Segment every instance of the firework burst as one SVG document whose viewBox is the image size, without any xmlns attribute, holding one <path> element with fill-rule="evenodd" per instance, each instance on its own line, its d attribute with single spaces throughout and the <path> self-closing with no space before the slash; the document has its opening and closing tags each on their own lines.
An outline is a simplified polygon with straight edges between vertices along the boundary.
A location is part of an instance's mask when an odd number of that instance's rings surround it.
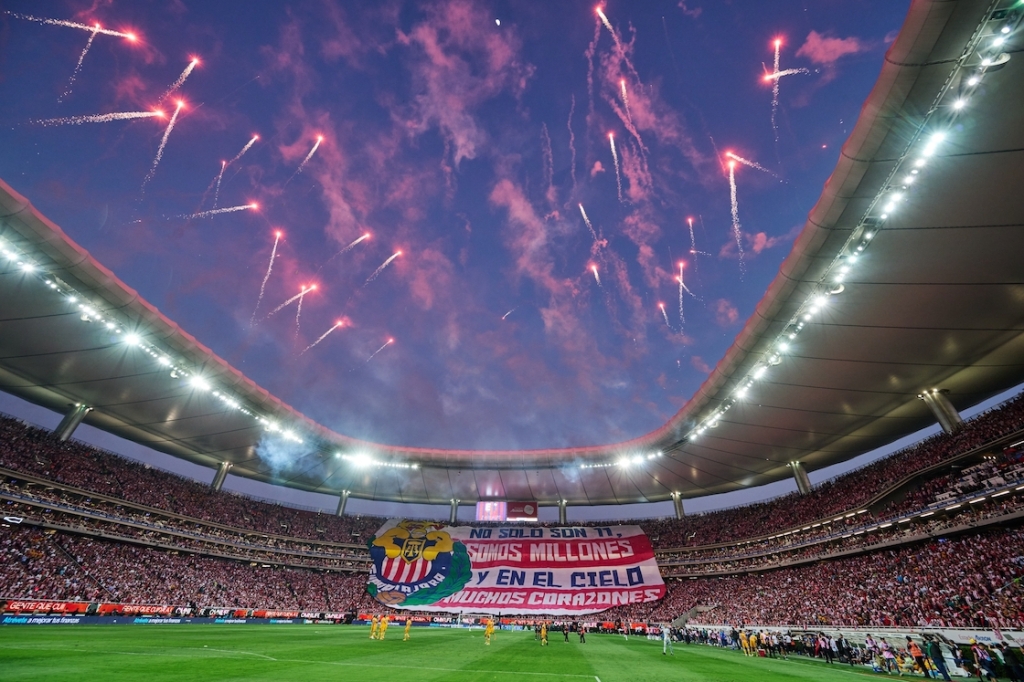
<svg viewBox="0 0 1024 682">
<path fill-rule="evenodd" d="M 269 318 L 292 303 L 301 299 L 308 293 L 317 289 L 316 283 L 311 285 L 302 285 L 300 293 L 293 296 L 272 310 L 266 317 Z"/>
<path fill-rule="evenodd" d="M 596 282 L 599 286 L 602 286 L 598 268 L 596 264 L 590 264 L 589 268 L 593 274 Z"/>
</svg>

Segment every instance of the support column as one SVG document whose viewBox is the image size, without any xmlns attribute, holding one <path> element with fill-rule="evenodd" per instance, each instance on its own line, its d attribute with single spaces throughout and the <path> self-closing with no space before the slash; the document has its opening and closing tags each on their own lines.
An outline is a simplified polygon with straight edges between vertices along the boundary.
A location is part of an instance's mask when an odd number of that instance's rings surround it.
<svg viewBox="0 0 1024 682">
<path fill-rule="evenodd" d="M 567 525 L 567 500 L 563 499 L 558 501 L 559 513 L 559 523 L 562 525 Z"/>
<path fill-rule="evenodd" d="M 804 495 L 810 494 L 811 490 L 811 484 L 805 469 L 799 461 L 792 461 L 791 465 L 799 492 Z"/>
<path fill-rule="evenodd" d="M 350 495 L 350 490 L 342 490 L 339 498 L 338 507 L 337 505 L 336 515 L 340 517 L 344 515 L 348 499 Z"/>
<path fill-rule="evenodd" d="M 451 499 L 450 524 L 454 526 L 457 522 L 457 517 L 459 504 L 460 500 L 456 499 Z"/>
<path fill-rule="evenodd" d="M 677 492 L 673 492 L 672 497 L 674 505 L 676 520 L 682 520 L 685 515 L 681 493 Z"/>
<path fill-rule="evenodd" d="M 211 490 L 218 492 L 221 490 L 225 479 L 229 471 L 232 467 L 232 463 L 228 461 L 222 461 L 218 467 L 217 471 L 211 485 Z"/>
<path fill-rule="evenodd" d="M 948 390 L 934 388 L 925 391 L 918 396 L 929 408 L 939 423 L 945 433 L 952 434 L 961 427 L 962 419 L 958 412 L 947 397 Z"/>
<path fill-rule="evenodd" d="M 65 441 L 69 439 L 88 413 L 92 411 L 92 407 L 77 402 L 64 416 L 59 424 L 52 434 L 60 441 Z"/>
</svg>

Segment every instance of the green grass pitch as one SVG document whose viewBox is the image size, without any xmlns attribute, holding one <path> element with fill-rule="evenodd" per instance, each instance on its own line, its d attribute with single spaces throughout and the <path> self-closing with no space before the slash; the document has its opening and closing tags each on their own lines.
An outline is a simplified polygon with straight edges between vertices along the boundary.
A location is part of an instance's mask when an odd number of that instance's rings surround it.
<svg viewBox="0 0 1024 682">
<path fill-rule="evenodd" d="M 327 680 L 400 680 L 404 682 L 440 681 L 553 682 L 558 680 L 596 682 L 650 682 L 847 681 L 873 675 L 843 666 L 830 666 L 800 658 L 783 661 L 747 658 L 738 652 L 696 645 L 677 644 L 675 657 L 662 656 L 661 643 L 640 638 L 592 634 L 582 646 L 574 634 L 566 644 L 559 632 L 553 632 L 548 647 L 541 647 L 531 632 L 496 632 L 492 646 L 485 646 L 481 630 L 413 628 L 411 641 L 402 642 L 403 627 L 392 625 L 385 641 L 370 641 L 367 627 L 302 625 L 282 626 L 178 625 L 102 626 L 0 626 L 0 677 L 6 682 L 22 680 L 297 680 L 304 682 Z"/>
</svg>

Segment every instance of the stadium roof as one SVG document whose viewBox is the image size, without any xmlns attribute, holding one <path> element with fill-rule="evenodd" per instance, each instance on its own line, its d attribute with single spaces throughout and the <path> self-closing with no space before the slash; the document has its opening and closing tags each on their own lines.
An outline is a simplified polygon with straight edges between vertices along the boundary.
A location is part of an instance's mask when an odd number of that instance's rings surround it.
<svg viewBox="0 0 1024 682">
<path fill-rule="evenodd" d="M 796 243 L 750 319 L 702 387 L 666 425 L 638 439 L 599 447 L 522 451 L 470 451 L 394 447 L 361 442 L 323 428 L 269 394 L 168 319 L 77 245 L 6 184 L 0 183 L 0 239 L 9 255 L 0 265 L 0 389 L 63 412 L 73 402 L 94 406 L 86 422 L 147 446 L 204 465 L 233 462 L 232 474 L 318 491 L 380 500 L 439 503 L 493 499 L 567 500 L 569 504 L 607 504 L 666 500 L 675 492 L 687 498 L 763 484 L 791 475 L 790 461 L 814 469 L 844 461 L 934 422 L 918 393 L 937 387 L 949 390 L 952 403 L 964 408 L 1024 381 L 1024 224 L 1024 204 L 1017 193 L 1024 173 L 1024 63 L 1016 31 L 1000 42 L 1003 26 L 1017 27 L 1021 9 L 1018 0 L 915 1 L 842 154 Z M 310 450 L 294 469 L 277 476 L 254 449 L 269 430 Z"/>
</svg>

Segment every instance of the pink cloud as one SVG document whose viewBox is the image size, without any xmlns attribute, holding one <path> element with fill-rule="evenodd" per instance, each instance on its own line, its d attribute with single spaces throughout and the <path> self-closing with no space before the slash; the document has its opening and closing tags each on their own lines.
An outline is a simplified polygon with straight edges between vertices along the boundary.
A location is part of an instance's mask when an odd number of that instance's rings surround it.
<svg viewBox="0 0 1024 682">
<path fill-rule="evenodd" d="M 709 374 L 712 372 L 713 368 L 709 365 L 699 356 L 692 356 L 690 360 L 690 365 L 697 370 L 705 374 Z"/>
<path fill-rule="evenodd" d="M 684 0 L 680 0 L 678 3 L 678 7 L 682 10 L 683 14 L 693 19 L 697 19 L 701 16 L 703 9 L 700 7 L 688 7 L 688 3 Z"/>
<path fill-rule="evenodd" d="M 412 256 L 415 260 L 415 266 L 411 268 L 410 291 L 415 302 L 424 310 L 429 310 L 433 308 L 439 294 L 444 294 L 452 288 L 453 274 L 453 266 L 447 257 L 437 248 L 420 248 Z"/>
<path fill-rule="evenodd" d="M 739 319 L 739 313 L 736 307 L 732 303 L 725 299 L 718 299 L 712 303 L 712 311 L 715 316 L 716 323 L 723 327 L 733 326 Z"/>
<path fill-rule="evenodd" d="M 841 57 L 865 51 L 869 48 L 859 39 L 855 37 L 841 38 L 827 36 L 812 30 L 808 35 L 806 41 L 796 52 L 797 56 L 804 57 L 817 64 L 824 66 L 833 66 Z"/>
<path fill-rule="evenodd" d="M 592 178 L 600 173 L 604 173 L 606 169 L 604 167 L 601 161 L 597 160 L 593 165 L 590 171 L 590 175 Z"/>
<path fill-rule="evenodd" d="M 452 152 L 456 166 L 464 158 L 475 158 L 488 137 L 471 112 L 474 107 L 508 89 L 518 98 L 534 69 L 518 60 L 519 42 L 513 31 L 481 31 L 480 27 L 493 21 L 489 14 L 467 0 L 450 0 L 432 7 L 426 19 L 414 26 L 408 34 L 398 31 L 398 42 L 416 53 L 410 65 L 416 90 L 412 110 L 405 117 L 406 126 L 416 134 L 436 125 L 453 147 Z"/>
</svg>

